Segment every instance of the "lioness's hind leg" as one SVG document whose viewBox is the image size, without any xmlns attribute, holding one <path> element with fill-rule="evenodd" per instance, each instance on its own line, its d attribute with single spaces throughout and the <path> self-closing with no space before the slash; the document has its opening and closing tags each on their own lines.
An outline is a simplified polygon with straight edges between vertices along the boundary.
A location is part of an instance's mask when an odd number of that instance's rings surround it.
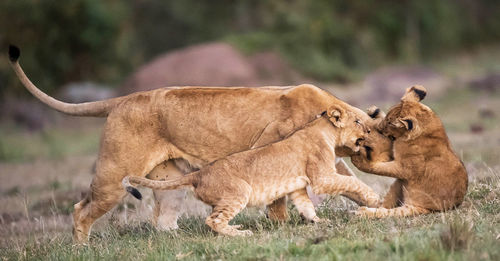
<svg viewBox="0 0 500 261">
<path fill-rule="evenodd" d="M 120 182 L 109 182 L 96 176 L 92 182 L 90 190 L 91 190 L 85 198 L 74 206 L 73 221 L 73 236 L 75 241 L 80 242 L 84 242 L 88 240 L 91 227 L 96 220 L 114 207 L 124 197 L 125 192 L 121 186 Z"/>
<path fill-rule="evenodd" d="M 390 209 L 384 208 L 373 208 L 361 207 L 357 210 L 355 214 L 361 216 L 372 218 L 377 218 L 398 217 L 402 217 L 413 216 L 430 213 L 431 212 L 427 209 L 410 205 L 405 205 L 395 208 Z"/>
<path fill-rule="evenodd" d="M 81 242 L 87 241 L 92 224 L 99 218 L 115 206 L 123 197 L 126 193 L 122 186 L 122 179 L 127 175 L 131 175 L 143 177 L 147 174 L 157 165 L 167 159 L 168 155 L 168 144 L 162 143 L 162 139 L 154 133 L 148 133 L 144 130 L 143 125 L 150 126 L 150 121 L 141 122 L 139 129 L 143 132 L 139 132 L 134 125 L 130 124 L 130 115 L 124 118 L 119 112 L 113 118 L 113 114 L 108 117 L 101 143 L 97 165 L 97 170 L 91 185 L 86 199 L 75 205 L 73 216 L 74 225 L 73 223 L 74 241 Z M 151 138 L 146 140 L 138 138 L 138 135 L 143 135 Z M 120 128 L 125 125 L 128 128 Z"/>
</svg>

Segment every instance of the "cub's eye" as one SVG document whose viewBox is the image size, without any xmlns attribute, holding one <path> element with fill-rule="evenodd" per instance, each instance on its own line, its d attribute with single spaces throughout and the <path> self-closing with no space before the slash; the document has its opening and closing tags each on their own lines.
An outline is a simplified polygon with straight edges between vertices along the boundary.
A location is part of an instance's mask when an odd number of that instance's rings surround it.
<svg viewBox="0 0 500 261">
<path fill-rule="evenodd" d="M 360 124 L 360 121 L 359 120 L 355 120 L 355 122 L 356 124 Z"/>
</svg>

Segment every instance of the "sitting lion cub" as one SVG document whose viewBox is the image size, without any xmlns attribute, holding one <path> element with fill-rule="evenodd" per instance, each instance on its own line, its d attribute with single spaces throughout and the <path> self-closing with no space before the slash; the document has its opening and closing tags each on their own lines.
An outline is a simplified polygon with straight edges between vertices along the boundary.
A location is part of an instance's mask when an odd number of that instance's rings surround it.
<svg viewBox="0 0 500 261">
<path fill-rule="evenodd" d="M 355 177 L 337 174 L 335 167 L 335 148 L 343 146 L 347 146 L 354 151 L 359 151 L 361 141 L 369 130 L 357 119 L 355 114 L 337 106 L 333 106 L 328 111 L 323 113 L 304 127 L 281 141 L 262 147 L 233 154 L 212 163 L 183 177 L 170 181 L 155 181 L 140 177 L 127 176 L 123 180 L 123 184 L 127 191 L 139 199 L 141 198 L 139 191 L 132 187 L 130 183 L 141 185 L 155 189 L 166 190 L 175 189 L 186 186 L 192 186 L 197 197 L 213 207 L 212 214 L 206 218 L 206 224 L 218 233 L 232 236 L 253 234 L 249 231 L 237 230 L 238 226 L 232 226 L 228 224 L 245 206 L 267 205 L 279 198 L 288 195 L 299 211 L 305 218 L 316 222 L 320 220 L 316 215 L 313 205 L 307 195 L 306 186 L 310 184 L 316 194 L 338 194 L 347 193 L 356 195 L 360 198 L 365 199 L 368 205 L 377 205 L 379 200 L 378 196 L 372 189 Z"/>
<path fill-rule="evenodd" d="M 361 170 L 375 174 L 397 178 L 387 194 L 381 208 L 370 208 L 362 207 L 357 211 L 358 215 L 381 218 L 392 216 L 408 216 L 428 213 L 432 211 L 442 211 L 450 209 L 461 204 L 466 193 L 468 182 L 467 172 L 463 164 L 452 149 L 444 128 L 438 116 L 428 107 L 420 102 L 426 96 L 426 89 L 421 86 L 413 86 L 407 90 L 400 103 L 392 107 L 384 118 L 382 114 L 378 114 L 381 118 L 377 128 L 382 134 L 393 139 L 393 161 L 383 162 L 371 159 L 367 155 L 363 156 L 359 155 L 352 158 L 353 164 Z M 370 146 L 368 139 L 365 144 Z"/>
</svg>

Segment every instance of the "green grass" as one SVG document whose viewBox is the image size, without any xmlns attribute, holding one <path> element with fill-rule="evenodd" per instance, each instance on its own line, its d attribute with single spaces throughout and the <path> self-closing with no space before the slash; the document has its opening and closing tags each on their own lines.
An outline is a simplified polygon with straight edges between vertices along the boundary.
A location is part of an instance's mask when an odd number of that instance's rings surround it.
<svg viewBox="0 0 500 261">
<path fill-rule="evenodd" d="M 455 210 L 444 213 L 435 213 L 419 217 L 373 220 L 352 216 L 338 198 L 317 209 L 319 216 L 326 218 L 331 222 L 324 224 L 310 224 L 303 222 L 295 210 L 291 211 L 291 220 L 283 225 L 269 221 L 255 210 L 247 210 L 237 216 L 233 222 L 253 231 L 255 235 L 248 237 L 228 237 L 215 235 L 205 224 L 202 218 L 182 218 L 179 223 L 180 229 L 174 232 L 158 232 L 150 224 L 136 223 L 124 225 L 109 225 L 92 233 L 90 243 L 82 246 L 72 244 L 69 231 L 29 235 L 26 244 L 20 239 L 11 240 L 0 248 L 0 256 L 4 259 L 49 260 L 139 260 L 171 260 L 175 259 L 194 260 L 276 260 L 280 259 L 295 260 L 500 260 L 499 240 L 495 238 L 500 234 L 500 200 L 499 177 L 488 179 L 472 183 L 464 205 Z M 350 210 L 354 206 L 349 204 Z"/>
<path fill-rule="evenodd" d="M 3 123 L 0 127 L 0 161 L 7 162 L 20 162 L 33 160 L 38 158 L 49 159 L 59 159 L 63 157 L 96 153 L 98 149 L 100 127 L 95 126 L 80 128 L 54 127 L 50 127 L 40 131 L 34 132 L 30 132 L 18 127 Z"/>
</svg>

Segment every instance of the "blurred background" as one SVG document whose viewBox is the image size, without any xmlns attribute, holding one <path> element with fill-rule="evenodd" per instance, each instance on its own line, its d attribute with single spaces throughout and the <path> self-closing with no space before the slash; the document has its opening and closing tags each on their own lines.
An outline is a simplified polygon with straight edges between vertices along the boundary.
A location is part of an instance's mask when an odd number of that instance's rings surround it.
<svg viewBox="0 0 500 261">
<path fill-rule="evenodd" d="M 425 102 L 441 116 L 456 151 L 465 162 L 471 176 L 498 175 L 500 151 L 499 117 L 500 109 L 500 0 L 386 0 L 380 1 L 314 0 L 213 0 L 209 1 L 189 0 L 106 0 L 1 0 L 0 5 L 0 118 L 0 225 L 2 234 L 17 233 L 27 227 L 33 231 L 37 225 L 29 222 L 35 217 L 54 218 L 53 228 L 68 230 L 70 209 L 87 188 L 92 176 L 92 166 L 97 154 L 102 119 L 80 118 L 65 116 L 48 108 L 32 97 L 20 83 L 9 66 L 6 52 L 9 42 L 19 46 L 22 52 L 20 62 L 28 76 L 43 91 L 69 103 L 103 99 L 136 91 L 176 85 L 239 86 L 287 85 L 302 83 L 312 83 L 361 108 L 375 104 L 385 109 L 398 102 L 406 87 L 415 84 L 425 85 L 429 91 Z M 388 182 L 372 176 L 362 178 L 383 192 Z M 145 202 L 143 208 L 151 209 Z"/>
</svg>

